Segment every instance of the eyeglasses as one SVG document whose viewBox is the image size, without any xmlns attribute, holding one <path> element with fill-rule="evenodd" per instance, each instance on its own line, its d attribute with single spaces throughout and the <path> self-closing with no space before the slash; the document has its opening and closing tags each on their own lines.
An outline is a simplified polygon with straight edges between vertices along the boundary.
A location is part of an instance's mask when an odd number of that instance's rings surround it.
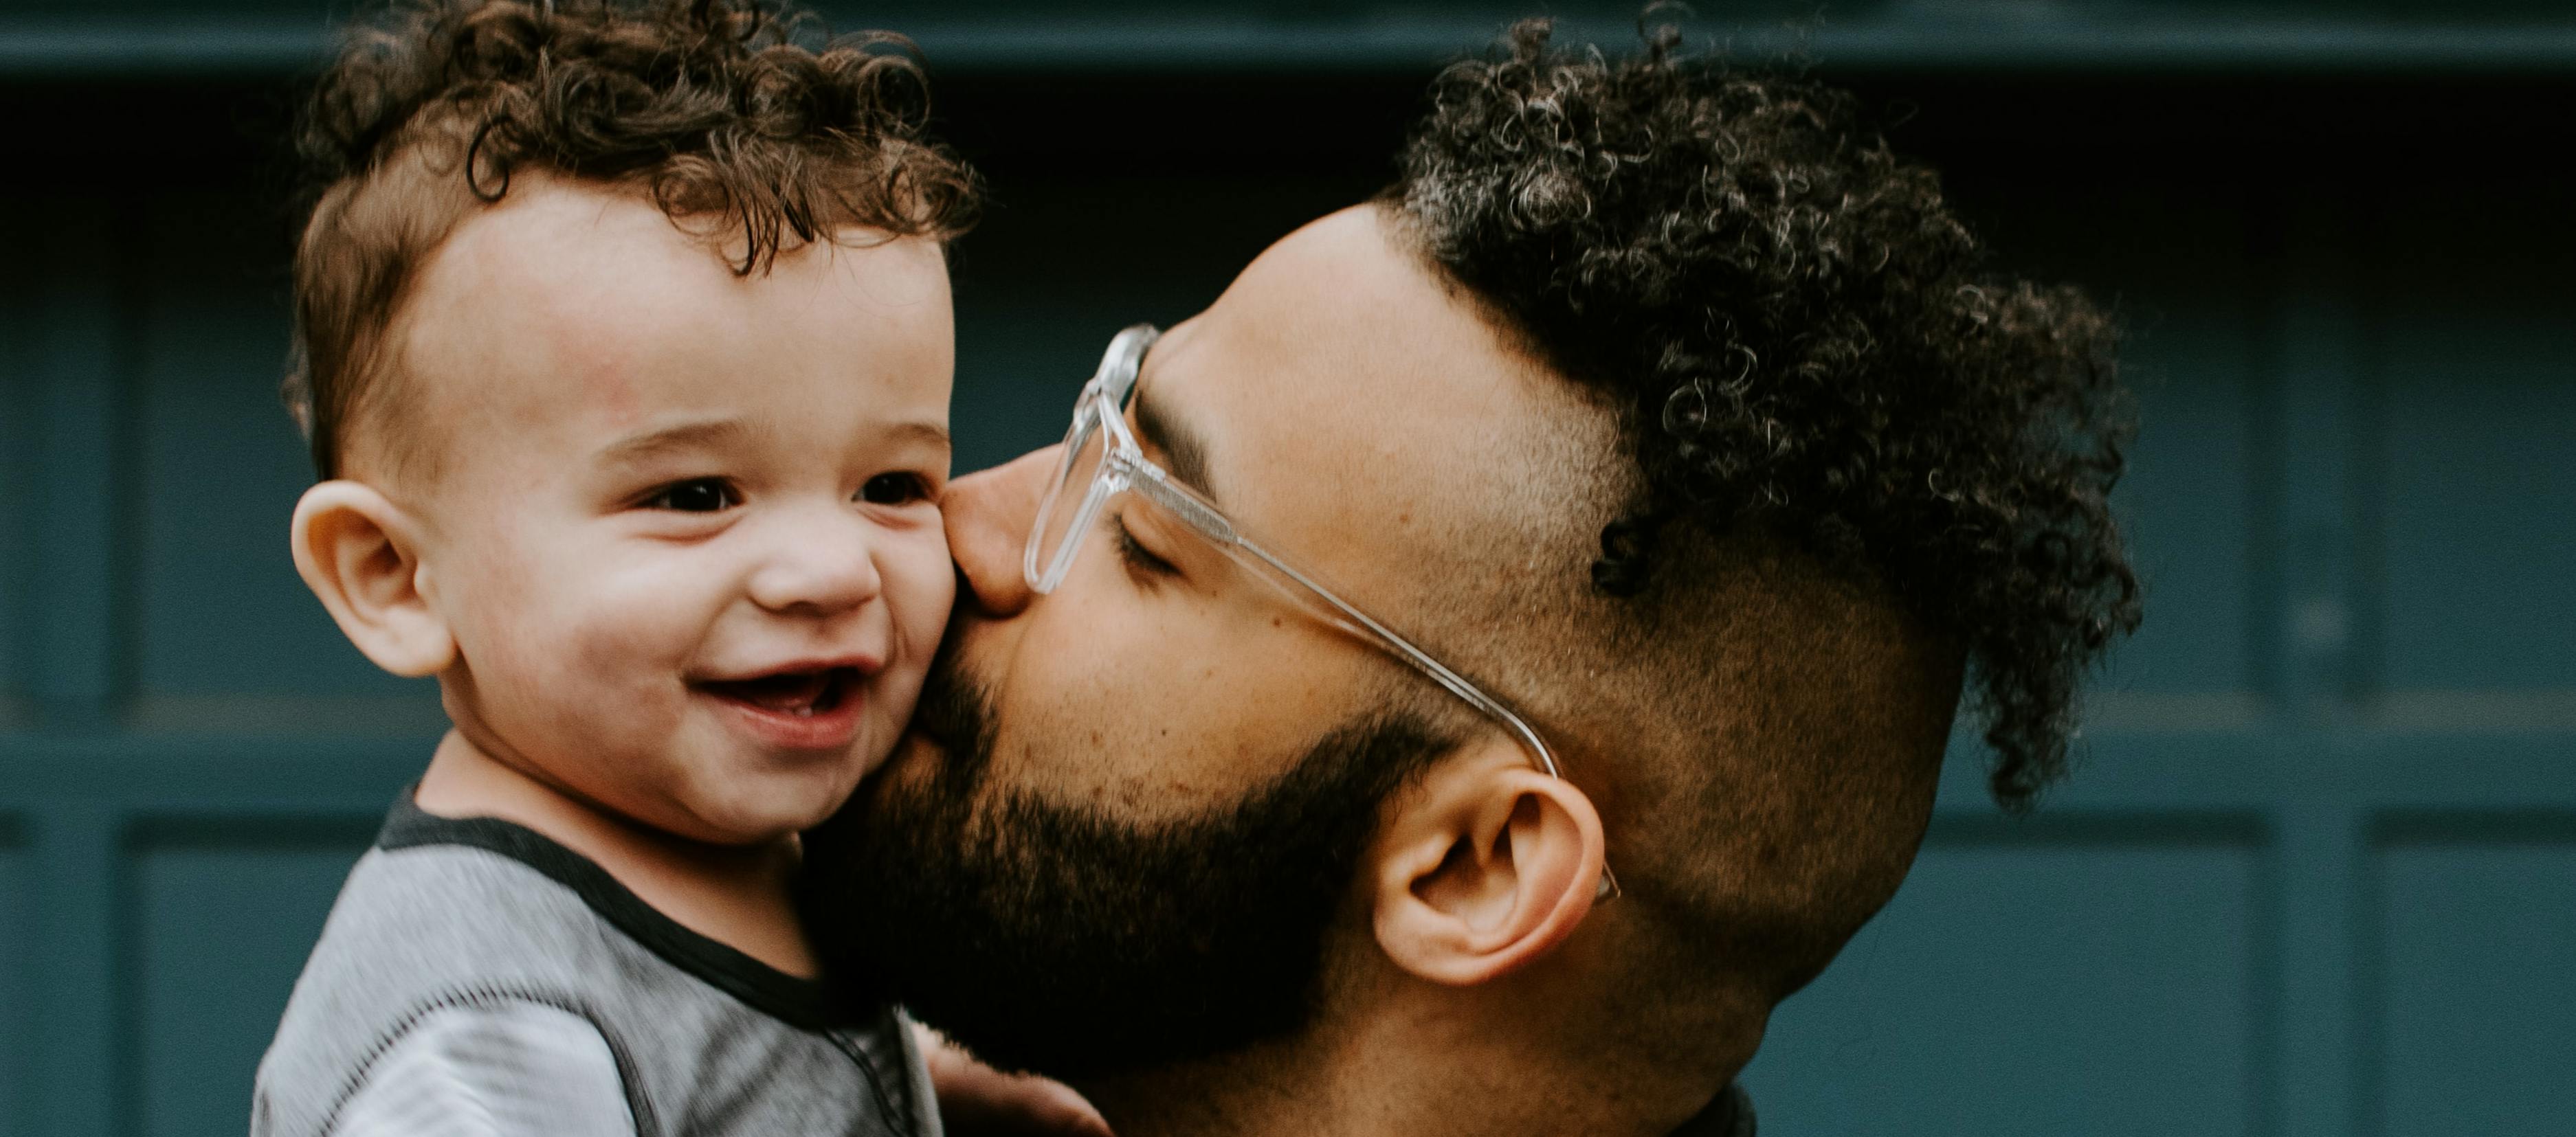
<svg viewBox="0 0 2576 1137">
<path fill-rule="evenodd" d="M 1232 558 L 1332 625 L 1385 650 L 1507 729 L 1546 775 L 1564 778 L 1548 745 L 1520 716 L 1430 655 L 1245 536 L 1216 507 L 1145 457 L 1124 417 L 1144 355 L 1161 333 L 1151 325 L 1138 323 L 1114 336 L 1096 373 L 1079 394 L 1057 474 L 1038 510 L 1024 554 L 1024 577 L 1034 592 L 1047 595 L 1061 584 L 1107 500 L 1121 492 L 1133 492 L 1168 512 Z M 1598 897 L 1617 896 L 1616 882 L 1605 865 Z"/>
</svg>

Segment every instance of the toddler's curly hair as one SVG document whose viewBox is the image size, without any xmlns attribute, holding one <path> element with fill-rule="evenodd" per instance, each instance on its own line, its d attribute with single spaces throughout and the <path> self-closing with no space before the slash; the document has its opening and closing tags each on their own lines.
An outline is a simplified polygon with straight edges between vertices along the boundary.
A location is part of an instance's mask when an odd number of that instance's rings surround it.
<svg viewBox="0 0 2576 1137">
<path fill-rule="evenodd" d="M 744 0 L 401 0 L 374 19 L 356 24 L 303 110 L 294 138 L 307 212 L 293 268 L 297 336 L 285 397 L 307 434 L 318 476 L 341 476 L 352 433 L 391 400 L 385 336 L 419 270 L 465 216 L 507 195 L 514 175 L 531 170 L 636 191 L 687 229 L 718 243 L 738 274 L 762 271 L 782 252 L 857 227 L 947 242 L 973 223 L 979 180 L 953 153 L 927 136 L 927 82 L 908 42 L 886 32 L 827 38 L 811 17 Z"/>
</svg>

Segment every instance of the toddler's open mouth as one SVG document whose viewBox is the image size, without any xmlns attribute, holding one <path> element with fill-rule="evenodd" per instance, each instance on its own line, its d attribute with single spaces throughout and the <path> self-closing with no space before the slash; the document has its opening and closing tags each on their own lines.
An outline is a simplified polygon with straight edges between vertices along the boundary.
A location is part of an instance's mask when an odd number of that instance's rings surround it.
<svg viewBox="0 0 2576 1137">
<path fill-rule="evenodd" d="M 839 708 L 860 681 L 860 671 L 851 667 L 834 667 L 814 670 L 782 672 L 742 680 L 704 681 L 697 685 L 707 693 L 776 714 L 805 718 L 827 714 Z"/>
</svg>

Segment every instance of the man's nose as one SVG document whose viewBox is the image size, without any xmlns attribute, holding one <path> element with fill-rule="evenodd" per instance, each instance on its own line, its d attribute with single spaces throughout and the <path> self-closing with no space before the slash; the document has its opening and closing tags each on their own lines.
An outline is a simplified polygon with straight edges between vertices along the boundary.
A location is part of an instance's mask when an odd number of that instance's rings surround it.
<svg viewBox="0 0 2576 1137">
<path fill-rule="evenodd" d="M 965 582 L 965 596 L 986 615 L 1007 618 L 1022 611 L 1034 597 L 1023 572 L 1024 551 L 1037 510 L 1061 461 L 1062 444 L 1028 453 L 1012 462 L 954 480 L 942 500 L 951 553 Z"/>
</svg>

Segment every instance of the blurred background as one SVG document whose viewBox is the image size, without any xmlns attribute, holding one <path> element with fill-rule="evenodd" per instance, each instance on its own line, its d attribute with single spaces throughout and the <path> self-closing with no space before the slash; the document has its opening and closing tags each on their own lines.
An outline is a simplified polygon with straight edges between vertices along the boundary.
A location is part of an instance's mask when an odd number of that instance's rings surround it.
<svg viewBox="0 0 2576 1137">
<path fill-rule="evenodd" d="M 1934 161 L 2007 265 L 2087 284 L 2127 314 L 2144 428 L 2122 496 L 2152 590 L 2146 626 L 2098 686 L 2078 773 L 2030 820 L 2004 819 L 1981 793 L 1982 754 L 1962 740 L 1924 856 L 1904 892 L 1819 983 L 1784 1006 L 1746 1081 L 1772 1134 L 2185 1134 L 2341 1137 L 2566 1133 L 2576 1112 L 2576 443 L 2576 196 L 2562 171 L 2576 113 L 2576 5 L 2559 0 L 1851 0 L 1831 6 L 1703 0 L 1688 27 L 1749 63 L 1795 55 L 1866 95 L 1905 152 Z M 345 0 L 0 0 L 0 840 L 0 1133 L 72 1137 L 240 1133 L 253 1068 L 340 879 L 441 727 L 432 690 L 378 675 L 339 638 L 287 563 L 285 521 L 309 474 L 274 392 L 285 354 L 288 223 L 274 141 Z M 1591 0 L 999 0 L 983 3 L 827 4 L 835 26 L 906 30 L 927 50 L 948 135 L 990 175 L 996 207 L 958 251 L 960 470 L 1052 442 L 1102 342 L 1123 323 L 1186 317 L 1271 239 L 1380 185 L 1429 74 L 1518 16 L 1554 10 L 1570 36 L 1633 44 L 1635 7 Z"/>
</svg>

